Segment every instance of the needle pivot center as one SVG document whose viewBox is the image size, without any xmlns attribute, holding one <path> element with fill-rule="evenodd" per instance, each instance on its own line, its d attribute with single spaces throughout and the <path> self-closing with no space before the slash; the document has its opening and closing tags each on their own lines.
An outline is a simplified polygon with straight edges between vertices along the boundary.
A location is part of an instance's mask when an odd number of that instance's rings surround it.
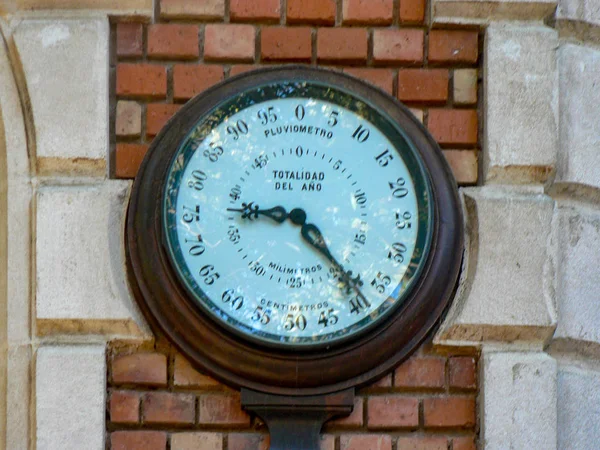
<svg viewBox="0 0 600 450">
<path fill-rule="evenodd" d="M 288 218 L 289 216 L 290 221 L 296 225 L 304 225 L 306 221 L 307 216 L 305 211 L 304 210 L 299 208 L 295 208 L 290 212 Z"/>
</svg>

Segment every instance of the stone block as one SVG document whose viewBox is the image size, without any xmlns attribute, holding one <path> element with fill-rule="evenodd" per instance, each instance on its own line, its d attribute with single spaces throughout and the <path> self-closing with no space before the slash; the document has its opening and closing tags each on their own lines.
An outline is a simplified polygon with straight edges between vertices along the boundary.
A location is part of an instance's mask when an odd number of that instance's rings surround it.
<svg viewBox="0 0 600 450">
<path fill-rule="evenodd" d="M 566 20 L 580 22 L 584 22 L 588 24 L 597 26 L 600 25 L 600 3 L 596 0 L 560 0 L 558 6 L 556 17 L 559 21 Z"/>
<path fill-rule="evenodd" d="M 146 327 L 128 290 L 126 275 L 123 242 L 125 212 L 130 188 L 130 181 L 113 180 L 91 185 L 44 186 L 40 188 L 37 197 L 36 277 L 37 327 L 39 335 L 83 333 L 92 333 L 133 337 L 146 336 Z"/>
<path fill-rule="evenodd" d="M 7 274 L 6 281 L 7 309 L 6 313 L 10 320 L 7 325 L 7 336 L 9 344 L 20 345 L 29 341 L 30 323 L 30 245 L 31 241 L 30 228 L 30 215 L 32 194 L 31 183 L 29 179 L 29 159 L 22 108 L 18 90 L 13 75 L 13 70 L 4 45 L 0 45 L 0 107 L 0 134 L 6 157 L 5 165 L 8 194 L 6 200 L 6 209 L 0 213 L 6 218 L 8 235 L 11 239 L 6 240 L 6 259 L 2 268 Z"/>
<path fill-rule="evenodd" d="M 554 359 L 543 353 L 486 353 L 483 359 L 483 396 L 482 441 L 486 450 L 507 449 L 556 449 L 557 435 L 557 365 Z"/>
<path fill-rule="evenodd" d="M 600 153 L 597 149 L 600 145 L 600 124 L 597 119 L 598 105 L 600 101 L 600 91 L 597 86 L 600 74 L 600 51 L 586 46 L 570 44 L 563 44 L 559 51 L 561 117 L 560 118 L 560 152 L 556 183 L 583 185 L 594 188 L 600 188 Z"/>
<path fill-rule="evenodd" d="M 460 285 L 451 309 L 435 340 L 458 341 L 473 343 L 484 341 L 515 341 L 546 342 L 554 331 L 556 322 L 555 301 L 555 276 L 556 254 L 552 224 L 554 207 L 554 201 L 543 193 L 542 188 L 518 188 L 502 186 L 462 189 L 466 215 L 466 248 Z"/>
<path fill-rule="evenodd" d="M 559 256 L 559 270 L 557 288 L 558 324 L 554 339 L 600 344 L 600 309 L 598 303 L 600 296 L 600 213 L 596 210 L 573 205 L 564 204 L 557 208 L 557 220 Z"/>
<path fill-rule="evenodd" d="M 31 388 L 30 380 L 31 360 L 31 349 L 30 345 L 10 346 L 7 353 L 6 380 L 6 449 L 29 448 L 28 444 L 30 439 L 30 410 Z"/>
<path fill-rule="evenodd" d="M 543 183 L 555 172 L 558 147 L 558 75 L 556 61 L 556 50 L 558 46 L 557 31 L 539 26 L 521 26 L 510 24 L 493 24 L 487 29 L 485 43 L 484 88 L 486 92 L 483 173 L 486 183 L 524 184 Z"/>
<path fill-rule="evenodd" d="M 600 441 L 600 428 L 597 423 L 600 416 L 600 372 L 580 367 L 560 365 L 558 376 L 558 449 L 563 450 L 576 450 L 597 448 Z"/>
<path fill-rule="evenodd" d="M 26 81 L 35 125 L 37 162 L 39 173 L 63 173 L 68 174 L 105 175 L 108 150 L 109 82 L 109 28 L 108 19 L 54 20 L 23 20 L 14 31 L 14 38 Z"/>
<path fill-rule="evenodd" d="M 557 0 L 443 0 L 432 0 L 432 21 L 436 24 L 477 24 L 482 25 L 501 20 L 518 20 L 522 21 L 531 20 L 540 21 L 553 14 L 557 4 Z"/>
<path fill-rule="evenodd" d="M 453 99 L 455 104 L 462 104 L 469 105 L 477 103 L 477 88 L 478 76 L 477 69 L 459 69 L 454 70 L 453 83 Z"/>
<path fill-rule="evenodd" d="M 133 16 L 137 17 L 144 16 L 150 18 L 153 12 L 153 4 L 152 0 L 9 0 L 0 4 L 0 13 L 17 13 L 20 11 L 29 12 L 37 10 L 72 11 L 84 10 L 87 15 L 90 9 L 109 15 L 128 16 Z"/>
<path fill-rule="evenodd" d="M 81 450 L 83 442 L 87 450 L 103 450 L 105 446 L 105 418 L 106 366 L 104 345 L 67 345 L 65 346 L 43 346 L 38 349 L 36 369 L 36 430 L 37 448 L 47 450 Z"/>
</svg>

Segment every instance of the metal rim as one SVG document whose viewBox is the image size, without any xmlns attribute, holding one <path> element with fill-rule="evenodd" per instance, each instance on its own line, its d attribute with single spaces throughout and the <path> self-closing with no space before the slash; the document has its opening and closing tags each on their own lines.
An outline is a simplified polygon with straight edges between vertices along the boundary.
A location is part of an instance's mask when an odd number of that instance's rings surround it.
<svg viewBox="0 0 600 450">
<path fill-rule="evenodd" d="M 394 367 L 412 353 L 440 320 L 450 301 L 459 274 L 463 245 L 463 226 L 456 184 L 440 149 L 420 123 L 416 121 L 404 106 L 383 92 L 358 80 L 339 73 L 320 69 L 287 66 L 249 72 L 225 81 L 192 100 L 176 115 L 155 139 L 141 167 L 133 187 L 128 213 L 126 235 L 126 251 L 130 282 L 141 309 L 156 330 L 166 335 L 192 362 L 228 384 L 273 393 L 291 395 L 312 395 L 332 392 L 349 387 L 366 384 Z M 307 80 L 334 85 L 369 99 L 369 103 L 398 123 L 417 150 L 430 178 L 434 219 L 431 249 L 420 277 L 407 299 L 394 313 L 367 333 L 333 348 L 293 353 L 262 347 L 239 338 L 217 324 L 193 305 L 170 266 L 162 241 L 161 203 L 158 198 L 147 193 L 159 191 L 164 183 L 170 159 L 160 154 L 181 139 L 181 133 L 193 126 L 198 117 L 219 104 L 224 96 L 228 97 L 256 85 L 280 80 Z"/>
</svg>

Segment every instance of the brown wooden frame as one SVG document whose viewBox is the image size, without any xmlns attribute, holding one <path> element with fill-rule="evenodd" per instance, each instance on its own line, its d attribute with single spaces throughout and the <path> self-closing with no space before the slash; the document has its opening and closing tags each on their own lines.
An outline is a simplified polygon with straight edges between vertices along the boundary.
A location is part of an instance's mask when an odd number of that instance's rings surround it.
<svg viewBox="0 0 600 450">
<path fill-rule="evenodd" d="M 390 95 L 359 80 L 337 72 L 300 66 L 287 66 L 252 71 L 227 80 L 209 89 L 186 104 L 155 138 L 141 166 L 133 186 L 126 225 L 126 251 L 129 280 L 138 303 L 154 329 L 164 334 L 195 365 L 230 385 L 281 395 L 319 395 L 366 384 L 392 369 L 409 356 L 438 324 L 449 304 L 456 285 L 463 253 L 463 223 L 456 182 L 437 143 L 407 109 Z M 164 244 L 161 207 L 163 189 L 171 159 L 179 144 L 199 118 L 217 106 L 221 101 L 256 85 L 283 80 L 292 81 L 314 81 L 331 84 L 358 95 L 396 121 L 416 147 L 430 178 L 434 216 L 431 248 L 420 278 L 406 300 L 382 323 L 353 340 L 347 340 L 331 348 L 305 351 L 275 349 L 247 341 L 229 332 L 201 310 L 188 295 L 170 264 Z"/>
</svg>

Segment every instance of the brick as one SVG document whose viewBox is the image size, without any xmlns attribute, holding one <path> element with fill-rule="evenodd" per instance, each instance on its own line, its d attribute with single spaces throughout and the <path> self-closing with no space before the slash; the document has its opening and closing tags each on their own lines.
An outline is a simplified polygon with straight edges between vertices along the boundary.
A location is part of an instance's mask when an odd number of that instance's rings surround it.
<svg viewBox="0 0 600 450">
<path fill-rule="evenodd" d="M 141 57 L 143 53 L 143 25 L 140 23 L 118 23 L 116 29 L 116 52 L 118 57 Z"/>
<path fill-rule="evenodd" d="M 352 63 L 365 62 L 367 58 L 367 54 L 368 34 L 366 29 L 362 28 L 320 28 L 317 33 L 317 57 L 320 62 Z"/>
<path fill-rule="evenodd" d="M 392 376 L 393 375 L 389 374 L 382 378 L 377 381 L 366 387 L 368 389 L 374 389 L 387 388 L 392 386 Z"/>
<path fill-rule="evenodd" d="M 209 432 L 190 432 L 186 433 L 178 433 L 172 434 L 170 450 L 222 450 L 223 438 L 221 433 Z"/>
<path fill-rule="evenodd" d="M 399 437 L 397 441 L 397 448 L 403 450 L 447 450 L 448 447 L 447 438 L 443 437 Z"/>
<path fill-rule="evenodd" d="M 425 0 L 400 0 L 399 9 L 399 18 L 401 23 L 416 23 L 420 24 L 424 22 L 425 14 L 425 8 L 426 4 Z"/>
<path fill-rule="evenodd" d="M 398 74 L 398 99 L 405 102 L 444 103 L 448 100 L 449 71 L 445 69 L 401 69 Z"/>
<path fill-rule="evenodd" d="M 270 60 L 291 61 L 310 61 L 312 56 L 312 30 L 308 27 L 264 27 L 261 32 L 261 59 L 268 61 Z"/>
<path fill-rule="evenodd" d="M 471 436 L 467 437 L 456 437 L 452 439 L 453 445 L 452 450 L 476 450 L 475 438 Z"/>
<path fill-rule="evenodd" d="M 110 402 L 109 406 L 110 412 L 110 419 L 112 423 L 134 424 L 139 422 L 140 398 L 139 393 L 130 391 L 113 391 L 110 396 Z"/>
<path fill-rule="evenodd" d="M 150 424 L 169 424 L 173 425 L 186 424 L 192 424 L 195 420 L 195 397 L 191 394 L 186 394 L 166 392 L 148 392 L 143 395 L 142 400 L 142 416 L 145 423 Z"/>
<path fill-rule="evenodd" d="M 115 132 L 118 137 L 139 137 L 141 133 L 141 105 L 136 102 L 130 101 L 118 101 L 116 110 L 115 127 Z"/>
<path fill-rule="evenodd" d="M 423 400 L 424 420 L 425 427 L 465 427 L 472 428 L 475 424 L 475 399 L 471 397 L 446 397 L 442 398 L 427 398 Z"/>
<path fill-rule="evenodd" d="M 221 386 L 219 382 L 214 379 L 195 370 L 187 360 L 181 355 L 175 355 L 174 372 L 174 382 L 175 386 L 191 388 L 211 388 Z"/>
<path fill-rule="evenodd" d="M 123 178 L 127 179 L 135 177 L 138 171 L 140 165 L 144 157 L 148 150 L 148 145 L 142 144 L 130 144 L 118 143 L 115 152 L 115 176 L 118 178 Z"/>
<path fill-rule="evenodd" d="M 231 66 L 229 75 L 230 77 L 235 76 L 248 71 L 255 70 L 261 67 L 262 66 L 257 65 L 243 64 L 237 64 L 239 65 L 235 65 Z"/>
<path fill-rule="evenodd" d="M 173 69 L 173 91 L 174 99 L 179 100 L 187 100 L 200 93 L 213 85 L 218 83 L 224 78 L 222 65 L 175 65 Z"/>
<path fill-rule="evenodd" d="M 403 427 L 416 428 L 419 424 L 419 400 L 416 398 L 411 398 L 396 396 L 373 396 L 368 399 L 368 428 L 372 429 L 398 427 Z"/>
<path fill-rule="evenodd" d="M 230 433 L 228 436 L 228 450 L 269 450 L 270 440 L 268 434 L 248 433 Z"/>
<path fill-rule="evenodd" d="M 280 7 L 280 0 L 231 0 L 230 5 L 230 17 L 231 21 L 252 21 L 275 22 L 279 21 L 281 12 Z"/>
<path fill-rule="evenodd" d="M 160 431 L 117 431 L 111 433 L 110 437 L 111 445 L 111 450 L 165 450 L 167 443 L 167 433 Z"/>
<path fill-rule="evenodd" d="M 198 26 L 194 25 L 168 24 L 153 24 L 148 27 L 148 57 L 152 59 L 194 59 L 199 57 Z"/>
<path fill-rule="evenodd" d="M 245 62 L 254 60 L 255 48 L 255 28 L 250 25 L 212 24 L 206 26 L 205 30 L 204 47 L 204 57 L 206 61 L 220 61 L 227 60 Z"/>
<path fill-rule="evenodd" d="M 477 103 L 477 69 L 459 69 L 454 71 L 453 80 L 453 99 L 455 104 L 470 105 Z"/>
<path fill-rule="evenodd" d="M 156 353 L 138 353 L 134 354 L 115 357 L 112 363 L 112 381 L 116 384 L 134 384 L 154 386 L 166 386 L 167 382 L 167 360 L 165 355 Z"/>
<path fill-rule="evenodd" d="M 454 176 L 457 182 L 462 185 L 469 184 L 473 184 L 477 183 L 478 175 L 478 150 L 443 150 L 443 153 L 451 168 Z M 452 377 L 452 372 L 450 376 Z"/>
<path fill-rule="evenodd" d="M 415 63 L 423 61 L 424 53 L 424 31 L 416 29 L 403 29 L 397 30 L 391 29 L 379 30 L 374 30 L 373 39 L 373 59 L 376 64 L 387 63 L 399 63 L 403 62 L 410 63 Z"/>
<path fill-rule="evenodd" d="M 363 407 L 364 401 L 362 397 L 356 397 L 354 401 L 354 407 L 352 413 L 348 416 L 333 420 L 327 423 L 336 426 L 342 426 L 355 427 L 362 426 L 363 422 Z"/>
<path fill-rule="evenodd" d="M 225 10 L 225 0 L 160 0 L 160 17 L 170 19 L 189 19 L 214 20 L 223 18 Z"/>
<path fill-rule="evenodd" d="M 429 36 L 429 42 L 428 57 L 430 62 L 449 62 L 453 63 L 457 62 L 476 63 L 478 58 L 478 31 L 438 30 L 431 30 Z"/>
<path fill-rule="evenodd" d="M 414 357 L 405 362 L 395 370 L 395 386 L 406 388 L 443 388 L 445 384 L 445 359 L 428 357 L 424 358 Z"/>
<path fill-rule="evenodd" d="M 368 82 L 376 86 L 390 94 L 393 92 L 393 71 L 389 69 L 354 68 L 344 69 L 344 72 Z"/>
<path fill-rule="evenodd" d="M 454 357 L 450 358 L 448 366 L 450 387 L 468 389 L 475 389 L 477 380 L 476 375 L 476 365 L 474 357 L 464 356 L 460 357 Z"/>
<path fill-rule="evenodd" d="M 388 25 L 392 23 L 393 15 L 393 0 L 343 0 L 343 4 L 342 23 L 345 25 L 354 24 L 377 25 Z"/>
<path fill-rule="evenodd" d="M 287 22 L 291 24 L 298 23 L 306 23 L 326 25 L 333 25 L 335 21 L 336 9 L 336 5 L 335 0 L 287 0 Z"/>
<path fill-rule="evenodd" d="M 240 397 L 236 394 L 231 395 L 223 394 L 205 394 L 199 396 L 199 424 L 227 425 L 249 425 L 250 421 L 249 415 L 241 409 Z"/>
<path fill-rule="evenodd" d="M 363 435 L 355 434 L 350 435 L 341 435 L 340 440 L 340 450 L 391 450 L 392 446 L 391 437 L 387 435 L 375 434 L 367 434 Z"/>
<path fill-rule="evenodd" d="M 478 123 L 476 110 L 431 109 L 429 112 L 428 125 L 429 130 L 436 140 L 441 144 L 477 144 L 477 139 Z"/>
<path fill-rule="evenodd" d="M 150 137 L 157 135 L 167 122 L 181 107 L 181 105 L 171 104 L 147 104 L 146 123 L 146 135 Z"/>
<path fill-rule="evenodd" d="M 117 65 L 116 76 L 116 95 L 121 96 L 148 98 L 165 98 L 167 86 L 166 70 L 165 66 L 145 64 L 121 63 Z"/>
</svg>

